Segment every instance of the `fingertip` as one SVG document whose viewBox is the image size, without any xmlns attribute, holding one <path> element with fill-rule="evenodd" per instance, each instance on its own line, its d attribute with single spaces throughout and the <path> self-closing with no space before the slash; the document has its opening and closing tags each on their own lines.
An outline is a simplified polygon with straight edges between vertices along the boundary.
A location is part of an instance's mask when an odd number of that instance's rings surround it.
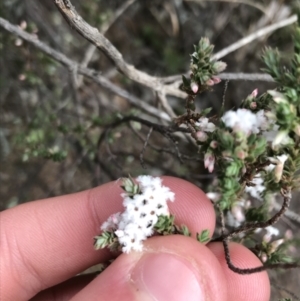
<svg viewBox="0 0 300 301">
<path fill-rule="evenodd" d="M 270 297 L 270 283 L 268 275 L 266 271 L 245 275 L 238 274 L 229 269 L 226 262 L 222 243 L 209 243 L 207 246 L 219 261 L 223 269 L 228 285 L 228 300 L 258 301 L 269 301 Z M 243 269 L 248 268 L 253 268 L 262 265 L 261 261 L 247 248 L 237 243 L 230 243 L 229 246 L 231 260 L 234 265 Z"/>
<path fill-rule="evenodd" d="M 135 252 L 120 255 L 108 268 L 86 287 L 74 297 L 73 301 L 80 300 L 109 300 L 113 301 L 122 300 L 126 301 L 137 300 L 142 300 L 177 301 L 186 300 L 193 301 L 206 300 L 227 301 L 227 288 L 225 278 L 220 265 L 218 261 L 208 248 L 191 238 L 178 235 L 157 237 L 146 240 L 143 252 Z"/>
</svg>

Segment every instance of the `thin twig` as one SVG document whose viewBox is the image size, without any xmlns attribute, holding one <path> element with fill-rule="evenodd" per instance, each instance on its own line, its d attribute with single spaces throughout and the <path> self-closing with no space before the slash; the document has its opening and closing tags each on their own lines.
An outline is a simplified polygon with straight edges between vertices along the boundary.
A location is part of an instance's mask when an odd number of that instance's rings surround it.
<svg viewBox="0 0 300 301">
<path fill-rule="evenodd" d="M 253 81 L 257 81 L 274 82 L 274 80 L 269 74 L 257 73 L 222 73 L 217 76 L 221 78 L 221 79 L 228 80 L 234 80 Z"/>
<path fill-rule="evenodd" d="M 221 117 L 224 112 L 226 97 L 226 93 L 228 88 L 229 80 L 226 80 L 224 86 L 222 96 L 222 102 L 221 106 L 220 115 L 221 115 Z"/>
<path fill-rule="evenodd" d="M 119 170 L 122 170 L 122 166 L 120 165 L 116 159 L 117 156 L 114 154 L 113 153 L 109 145 L 108 137 L 109 131 L 108 129 L 106 132 L 105 130 L 105 139 L 106 143 L 105 144 L 106 150 L 109 156 L 109 160 L 111 159 L 112 161 Z"/>
<path fill-rule="evenodd" d="M 282 290 L 288 294 L 296 300 L 300 300 L 300 298 L 297 297 L 294 293 L 283 287 L 273 283 L 271 283 L 272 285 L 273 286 L 278 289 L 281 290 Z"/>
<path fill-rule="evenodd" d="M 143 168 L 146 169 L 146 165 L 145 167 L 143 156 L 144 158 L 144 153 L 146 149 L 147 145 L 153 130 L 153 127 L 150 128 L 145 141 L 141 152 L 140 155 L 140 162 Z"/>
<path fill-rule="evenodd" d="M 261 5 L 252 1 L 246 0 L 183 0 L 186 2 L 198 2 L 196 3 L 205 2 L 228 2 L 241 4 L 245 4 L 253 7 L 261 11 L 262 13 L 267 14 L 264 6 Z"/>
<path fill-rule="evenodd" d="M 78 95 L 77 86 L 78 88 L 77 81 L 77 65 L 74 65 L 74 68 L 69 68 L 70 76 L 70 82 L 72 94 L 75 104 L 76 111 L 79 124 L 82 124 L 82 119 L 80 113 L 80 100 Z"/>
<path fill-rule="evenodd" d="M 218 75 L 218 77 L 224 80 L 232 80 L 251 81 L 257 81 L 274 82 L 274 80 L 269 74 L 261 73 L 222 73 Z M 180 85 L 182 81 L 182 75 L 177 75 L 175 75 L 162 78 L 161 79 L 163 82 L 168 83 L 173 82 L 174 85 Z M 186 73 L 185 76 L 188 76 L 188 73 Z"/>
<path fill-rule="evenodd" d="M 268 34 L 278 29 L 292 24 L 296 22 L 297 22 L 298 18 L 297 15 L 292 15 L 292 16 L 286 19 L 280 21 L 269 26 L 264 27 L 249 35 L 232 44 L 229 46 L 218 52 L 212 56 L 212 60 L 218 60 L 223 57 L 236 50 L 250 43 L 255 40 Z"/>
<path fill-rule="evenodd" d="M 161 91 L 158 91 L 157 94 L 159 100 L 166 113 L 172 118 L 178 117 L 177 116 L 170 105 L 169 104 L 166 97 L 165 93 Z"/>
<path fill-rule="evenodd" d="M 148 141 L 148 147 L 159 153 L 167 153 L 179 159 L 176 152 L 171 148 L 161 148 L 151 144 Z M 203 159 L 198 156 L 194 157 L 189 156 L 187 155 L 181 154 L 181 158 L 186 160 L 188 161 L 199 162 L 203 162 Z M 129 122 L 129 127 L 132 131 L 143 143 L 145 142 L 145 138 L 137 131 L 133 128 L 131 124 Z"/>
</svg>

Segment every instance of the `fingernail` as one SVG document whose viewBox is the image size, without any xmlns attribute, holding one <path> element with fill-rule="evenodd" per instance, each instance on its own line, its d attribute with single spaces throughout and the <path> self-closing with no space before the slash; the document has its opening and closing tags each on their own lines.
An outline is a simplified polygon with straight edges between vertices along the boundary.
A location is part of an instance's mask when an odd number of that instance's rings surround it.
<svg viewBox="0 0 300 301">
<path fill-rule="evenodd" d="M 205 298 L 202 287 L 200 286 L 199 275 L 196 269 L 189 261 L 174 254 L 162 253 L 157 254 L 145 254 L 140 260 L 132 273 L 132 279 L 137 292 L 142 295 L 141 300 L 170 301 L 170 300 L 175 301 L 198 301 L 205 300 Z"/>
</svg>

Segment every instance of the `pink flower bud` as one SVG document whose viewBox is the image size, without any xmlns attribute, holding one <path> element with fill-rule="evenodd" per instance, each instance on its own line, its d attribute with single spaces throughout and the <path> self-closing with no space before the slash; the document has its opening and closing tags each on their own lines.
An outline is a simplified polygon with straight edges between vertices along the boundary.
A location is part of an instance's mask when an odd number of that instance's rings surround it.
<svg viewBox="0 0 300 301">
<path fill-rule="evenodd" d="M 20 24 L 19 27 L 20 29 L 25 30 L 27 27 L 27 23 L 24 19 Z"/>
<path fill-rule="evenodd" d="M 236 153 L 237 157 L 242 160 L 244 160 L 245 159 L 247 154 L 246 153 L 246 152 L 242 150 L 238 150 Z"/>
<path fill-rule="evenodd" d="M 204 142 L 206 141 L 208 137 L 206 133 L 202 131 L 198 131 L 196 134 L 197 137 L 199 141 Z"/>
<path fill-rule="evenodd" d="M 239 205 L 235 206 L 231 209 L 232 216 L 233 215 L 238 222 L 244 222 L 245 220 L 245 216 L 241 206 L 237 206 Z"/>
<path fill-rule="evenodd" d="M 256 109 L 257 107 L 257 103 L 255 102 L 251 102 L 250 105 L 251 110 L 252 109 Z"/>
<path fill-rule="evenodd" d="M 214 170 L 215 157 L 210 153 L 206 153 L 204 157 L 204 164 L 205 168 L 207 168 L 210 173 Z"/>
<path fill-rule="evenodd" d="M 194 82 L 192 82 L 190 86 L 192 91 L 194 92 L 192 93 L 197 93 L 199 88 L 199 86 Z"/>
<path fill-rule="evenodd" d="M 285 232 L 284 237 L 289 240 L 293 238 L 294 237 L 293 232 L 289 229 Z"/>
<path fill-rule="evenodd" d="M 211 79 L 213 80 L 214 84 L 217 84 L 221 82 L 221 79 L 218 77 L 213 76 Z"/>
<path fill-rule="evenodd" d="M 253 90 L 253 91 L 250 96 L 254 98 L 256 98 L 258 94 L 258 89 L 257 89 Z"/>
<path fill-rule="evenodd" d="M 264 263 L 265 262 L 268 260 L 268 257 L 266 253 L 262 253 L 260 257 L 262 262 Z"/>
<path fill-rule="evenodd" d="M 27 77 L 23 74 L 20 74 L 18 77 L 18 78 L 20 81 L 24 81 L 26 78 Z"/>
<path fill-rule="evenodd" d="M 215 84 L 213 80 L 212 79 L 209 79 L 204 83 L 208 86 L 213 86 Z"/>
<path fill-rule="evenodd" d="M 216 149 L 218 145 L 218 142 L 216 140 L 212 140 L 214 141 L 211 141 L 210 146 L 212 149 Z"/>
</svg>

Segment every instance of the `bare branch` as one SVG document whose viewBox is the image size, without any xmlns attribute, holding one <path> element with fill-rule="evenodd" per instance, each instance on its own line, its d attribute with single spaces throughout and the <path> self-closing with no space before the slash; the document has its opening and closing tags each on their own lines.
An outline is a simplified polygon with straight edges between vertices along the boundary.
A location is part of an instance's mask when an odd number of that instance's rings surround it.
<svg viewBox="0 0 300 301">
<path fill-rule="evenodd" d="M 274 82 L 273 78 L 268 74 L 260 73 L 222 73 L 217 76 L 224 80 L 233 80 L 252 81 L 257 81 Z M 169 83 L 173 82 L 174 85 L 178 85 L 181 83 L 182 79 L 182 75 L 174 75 L 172 76 L 165 77 L 160 79 L 165 83 Z M 185 76 L 188 76 L 188 73 L 186 73 Z"/>
<path fill-rule="evenodd" d="M 144 160 L 144 153 L 148 144 L 149 140 L 153 130 L 153 127 L 150 128 L 145 141 L 141 152 L 140 155 L 140 162 L 143 168 L 146 169 L 145 163 Z"/>
<path fill-rule="evenodd" d="M 70 70 L 77 70 L 78 74 L 81 74 L 91 79 L 102 87 L 109 91 L 122 97 L 128 101 L 133 105 L 150 114 L 157 117 L 167 121 L 171 121 L 171 118 L 165 113 L 153 107 L 142 101 L 138 98 L 132 95 L 125 90 L 115 85 L 108 80 L 102 76 L 95 70 L 83 67 L 76 62 L 70 59 L 62 53 L 55 50 L 39 40 L 35 36 L 28 33 L 22 30 L 17 26 L 13 25 L 6 20 L 0 17 L 0 26 L 9 32 L 18 36 L 29 43 L 45 53 L 51 57 L 56 61 L 67 67 Z"/>
<path fill-rule="evenodd" d="M 292 15 L 292 16 L 286 19 L 280 21 L 269 26 L 264 27 L 253 33 L 247 36 L 227 47 L 213 55 L 212 58 L 214 60 L 218 60 L 223 57 L 236 50 L 250 43 L 255 40 L 268 34 L 278 29 L 289 25 L 295 23 L 298 19 L 297 15 Z"/>
<path fill-rule="evenodd" d="M 248 0 L 185 0 L 183 1 L 190 2 L 194 2 L 198 3 L 205 2 L 228 2 L 232 3 L 245 4 L 253 7 L 261 11 L 262 13 L 267 14 L 266 11 L 265 7 L 257 3 L 255 3 L 251 0 L 252 1 Z"/>
<path fill-rule="evenodd" d="M 229 80 L 234 80 L 253 81 L 257 81 L 274 82 L 274 80 L 269 74 L 257 73 L 223 73 L 218 76 L 222 79 Z"/>
<path fill-rule="evenodd" d="M 125 75 L 130 79 L 152 89 L 156 91 L 164 91 L 166 94 L 176 96 L 182 98 L 186 97 L 186 94 L 177 88 L 164 85 L 159 79 L 137 69 L 132 65 L 125 62 L 122 55 L 112 43 L 100 33 L 98 29 L 90 25 L 79 15 L 70 1 L 58 0 L 54 0 L 55 4 L 63 16 L 67 21 L 70 25 L 73 28 L 82 36 L 93 44 L 99 49 L 105 53 L 110 60 L 115 64 L 119 71 Z"/>
</svg>

